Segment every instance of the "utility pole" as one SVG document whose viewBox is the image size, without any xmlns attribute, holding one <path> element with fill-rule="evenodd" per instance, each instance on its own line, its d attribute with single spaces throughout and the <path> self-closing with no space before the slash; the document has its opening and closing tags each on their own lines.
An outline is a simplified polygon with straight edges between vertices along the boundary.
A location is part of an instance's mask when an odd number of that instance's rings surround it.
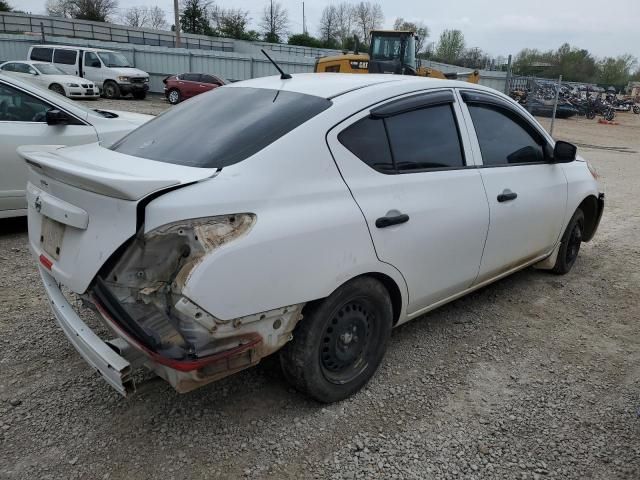
<svg viewBox="0 0 640 480">
<path fill-rule="evenodd" d="M 306 26 L 305 7 L 305 2 L 302 2 L 303 21 L 303 34 L 307 35 L 305 34 L 307 33 Z"/>
<path fill-rule="evenodd" d="M 178 0 L 174 0 L 174 11 L 175 33 L 175 46 L 176 48 L 180 48 L 181 44 L 180 31 L 180 22 L 179 5 Z"/>
<path fill-rule="evenodd" d="M 560 74 L 556 88 L 556 91 L 554 104 L 550 128 L 550 135 L 553 136 L 554 125 L 555 123 L 555 119 L 557 111 L 558 102 L 559 98 L 559 94 L 562 82 L 563 76 L 561 75 Z"/>
</svg>

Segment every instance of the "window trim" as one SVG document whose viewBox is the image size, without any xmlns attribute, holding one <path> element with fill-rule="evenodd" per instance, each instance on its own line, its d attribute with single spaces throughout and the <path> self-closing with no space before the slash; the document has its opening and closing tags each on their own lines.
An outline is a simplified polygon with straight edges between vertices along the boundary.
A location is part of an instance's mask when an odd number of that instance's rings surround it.
<svg viewBox="0 0 640 480">
<path fill-rule="evenodd" d="M 519 111 L 519 106 L 511 104 L 511 101 L 489 92 L 472 90 L 461 88 L 458 92 L 466 108 L 463 114 L 468 118 L 467 127 L 473 138 L 472 140 L 476 143 L 478 152 L 482 161 L 478 168 L 492 168 L 515 167 L 531 165 L 547 165 L 555 163 L 549 155 L 553 150 L 554 141 L 545 130 L 540 127 L 536 122 L 532 122 L 530 118 L 521 111 Z M 532 132 L 543 142 L 541 146 L 546 159 L 539 162 L 531 162 L 491 165 L 485 164 L 477 134 L 469 106 L 470 105 L 483 105 L 491 107 L 496 110 L 506 112 L 508 117 L 516 117 L 513 120 L 532 136 Z"/>
</svg>

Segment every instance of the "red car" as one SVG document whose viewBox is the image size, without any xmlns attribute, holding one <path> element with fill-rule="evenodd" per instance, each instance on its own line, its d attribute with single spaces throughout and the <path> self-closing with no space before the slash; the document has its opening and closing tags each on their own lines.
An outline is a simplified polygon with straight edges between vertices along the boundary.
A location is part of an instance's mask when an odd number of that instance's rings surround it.
<svg viewBox="0 0 640 480">
<path fill-rule="evenodd" d="M 164 90 L 165 96 L 170 103 L 175 105 L 184 100 L 213 89 L 226 84 L 225 80 L 210 74 L 190 73 L 181 73 L 183 74 L 173 75 L 168 77 L 163 80 L 165 86 Z"/>
</svg>

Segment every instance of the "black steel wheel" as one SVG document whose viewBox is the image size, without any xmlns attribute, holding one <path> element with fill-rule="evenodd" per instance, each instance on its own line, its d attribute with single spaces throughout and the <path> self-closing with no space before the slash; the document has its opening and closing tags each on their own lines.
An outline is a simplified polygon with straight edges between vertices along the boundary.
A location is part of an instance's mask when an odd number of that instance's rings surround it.
<svg viewBox="0 0 640 480">
<path fill-rule="evenodd" d="M 120 98 L 121 94 L 119 86 L 113 81 L 105 81 L 103 89 L 103 94 L 105 98 L 110 99 L 116 99 Z"/>
<path fill-rule="evenodd" d="M 568 273 L 576 262 L 582 242 L 585 222 L 584 215 L 581 209 L 577 209 L 570 221 L 562 237 L 557 259 L 552 272 L 559 274 L 564 274 Z"/>
<path fill-rule="evenodd" d="M 361 389 L 375 373 L 383 357 L 390 335 L 393 319 L 393 310 L 388 291 L 378 280 L 368 277 L 360 277 L 345 284 L 324 300 L 310 304 L 303 310 L 303 318 L 295 328 L 292 340 L 281 350 L 280 359 L 285 378 L 298 390 L 321 402 L 334 402 L 346 398 Z"/>
</svg>

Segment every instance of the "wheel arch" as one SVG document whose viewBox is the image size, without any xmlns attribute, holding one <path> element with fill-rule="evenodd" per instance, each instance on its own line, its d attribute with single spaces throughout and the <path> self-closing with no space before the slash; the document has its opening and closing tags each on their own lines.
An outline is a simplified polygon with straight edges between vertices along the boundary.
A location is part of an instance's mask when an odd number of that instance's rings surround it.
<svg viewBox="0 0 640 480">
<path fill-rule="evenodd" d="M 585 221 L 583 236 L 583 241 L 587 242 L 591 240 L 593 237 L 597 228 L 600 219 L 601 213 L 598 203 L 598 200 L 595 195 L 589 195 L 583 199 L 578 208 L 581 209 L 584 215 Z"/>
</svg>

